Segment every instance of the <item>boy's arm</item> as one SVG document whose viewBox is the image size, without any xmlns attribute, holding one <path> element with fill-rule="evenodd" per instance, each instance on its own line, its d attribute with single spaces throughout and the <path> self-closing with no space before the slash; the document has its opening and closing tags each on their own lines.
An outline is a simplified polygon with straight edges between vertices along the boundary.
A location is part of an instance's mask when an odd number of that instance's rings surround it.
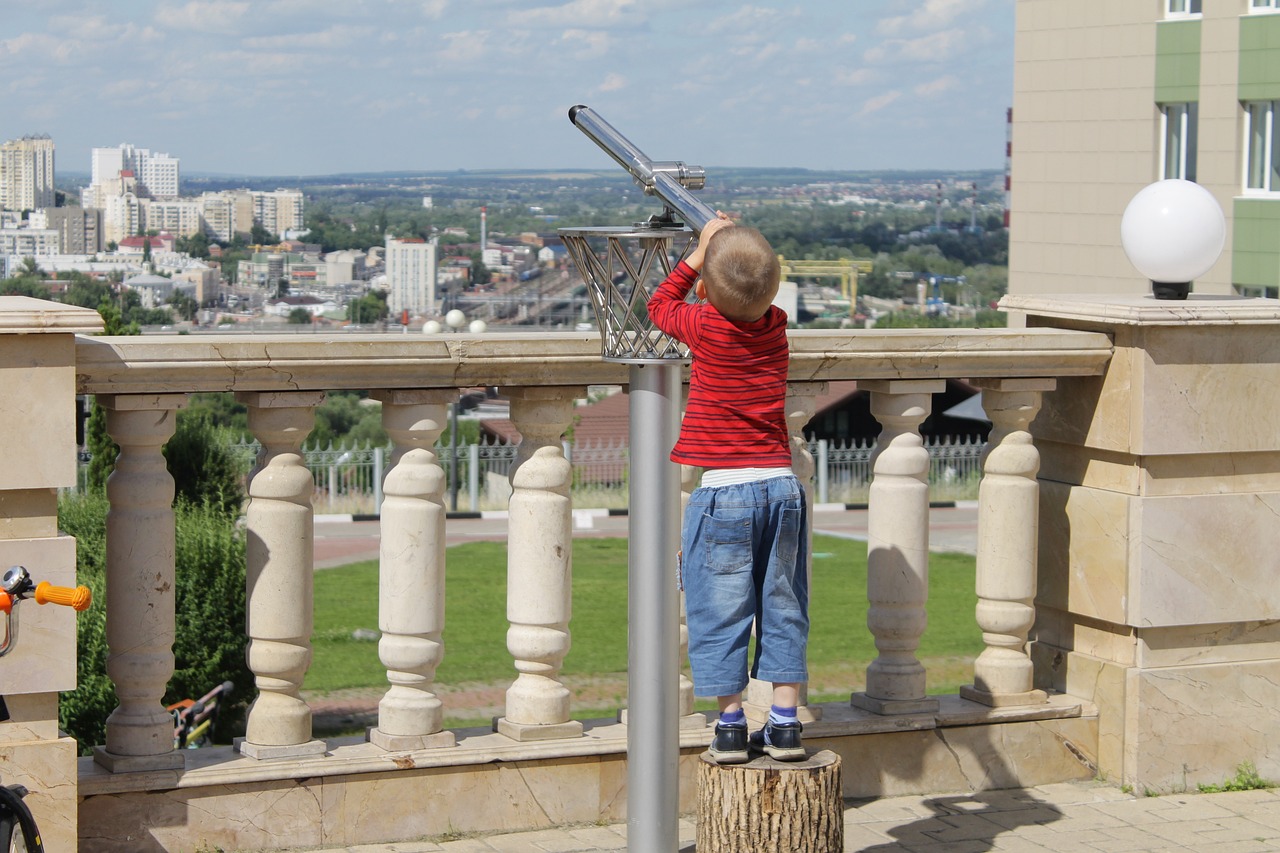
<svg viewBox="0 0 1280 853">
<path fill-rule="evenodd" d="M 702 229 L 696 247 L 685 259 L 685 263 L 696 272 L 700 271 L 704 262 L 707 245 L 714 234 L 720 230 L 733 225 L 727 214 L 722 211 L 716 211 L 717 218 L 709 221 Z"/>
<path fill-rule="evenodd" d="M 717 218 L 708 222 L 702 231 L 695 249 L 678 264 L 650 298 L 648 305 L 649 316 L 661 331 L 687 344 L 691 343 L 695 334 L 694 319 L 697 314 L 696 306 L 685 301 L 688 293 L 696 282 L 705 258 L 706 247 L 711 237 L 718 231 L 733 224 L 725 213 L 717 210 Z"/>
<path fill-rule="evenodd" d="M 655 326 L 665 333 L 687 344 L 692 336 L 696 305 L 684 301 L 697 279 L 697 272 L 682 259 L 649 299 L 647 306 L 648 313 Z"/>
</svg>

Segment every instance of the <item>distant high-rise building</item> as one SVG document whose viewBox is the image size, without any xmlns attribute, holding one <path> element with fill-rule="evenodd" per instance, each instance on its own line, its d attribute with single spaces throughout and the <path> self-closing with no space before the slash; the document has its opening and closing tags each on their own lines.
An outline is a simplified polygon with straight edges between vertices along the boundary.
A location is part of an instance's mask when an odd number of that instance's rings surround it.
<svg viewBox="0 0 1280 853">
<path fill-rule="evenodd" d="M 388 236 L 385 243 L 386 254 L 385 261 L 386 276 L 389 294 L 388 305 L 392 317 L 398 317 L 405 309 L 412 315 L 422 315 L 436 312 L 436 262 L 437 240 L 426 241 L 420 238 L 409 238 L 401 240 Z"/>
<path fill-rule="evenodd" d="M 253 221 L 272 234 L 281 237 L 288 231 L 303 228 L 303 197 L 301 191 L 295 190 L 278 189 L 271 192 L 250 192 L 254 206 Z"/>
<path fill-rule="evenodd" d="M 137 181 L 137 194 L 144 198 L 171 199 L 179 196 L 179 159 L 164 153 L 159 153 L 125 143 L 115 148 L 93 148 L 91 154 L 91 187 L 105 185 L 119 177 L 121 172 L 130 170 Z"/>
<path fill-rule="evenodd" d="M 25 136 L 0 145 L 0 209 L 15 210 L 32 210 L 55 207 L 54 184 L 54 143 L 48 135 Z"/>
<path fill-rule="evenodd" d="M 61 236 L 61 253 L 66 254 L 95 254 L 103 250 L 103 212 L 100 210 L 70 206 L 66 207 L 47 208 L 44 213 L 46 227 L 58 231 Z"/>
</svg>

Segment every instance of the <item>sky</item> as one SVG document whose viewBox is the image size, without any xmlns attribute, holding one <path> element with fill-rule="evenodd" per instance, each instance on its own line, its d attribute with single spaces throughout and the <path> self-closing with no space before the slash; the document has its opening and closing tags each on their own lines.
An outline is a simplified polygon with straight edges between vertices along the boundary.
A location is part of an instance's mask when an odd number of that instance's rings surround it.
<svg viewBox="0 0 1280 853">
<path fill-rule="evenodd" d="M 617 168 L 566 116 L 572 105 L 587 104 L 651 158 L 714 167 L 800 167 L 814 169 L 996 169 L 1004 166 L 1005 112 L 1012 99 L 1013 0 L 365 0 L 0 0 L 0 140 L 47 133 L 55 142 L 57 171 L 88 172 L 91 148 L 128 144 L 179 157 L 183 174 L 324 175 L 342 172 Z"/>
</svg>

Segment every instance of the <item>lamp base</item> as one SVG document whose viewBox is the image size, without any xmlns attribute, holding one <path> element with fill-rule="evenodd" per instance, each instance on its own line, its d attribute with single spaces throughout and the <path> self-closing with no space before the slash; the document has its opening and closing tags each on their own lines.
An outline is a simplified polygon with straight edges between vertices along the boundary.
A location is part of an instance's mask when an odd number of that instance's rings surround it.
<svg viewBox="0 0 1280 853">
<path fill-rule="evenodd" d="M 1153 298 L 1164 300 L 1186 300 L 1191 290 L 1191 282 L 1160 282 L 1152 281 Z"/>
</svg>

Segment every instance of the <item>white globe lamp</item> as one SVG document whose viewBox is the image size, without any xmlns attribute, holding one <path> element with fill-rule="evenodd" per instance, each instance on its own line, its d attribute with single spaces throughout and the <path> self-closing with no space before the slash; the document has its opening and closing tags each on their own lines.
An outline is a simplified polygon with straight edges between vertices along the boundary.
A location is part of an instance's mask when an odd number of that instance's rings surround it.
<svg viewBox="0 0 1280 853">
<path fill-rule="evenodd" d="M 481 319 L 473 320 L 469 325 L 469 331 L 473 334 L 483 334 L 487 329 L 487 324 Z"/>
<path fill-rule="evenodd" d="M 428 320 L 423 324 L 422 331 L 423 334 L 432 335 L 439 334 L 443 331 L 443 327 L 439 321 L 435 320 Z"/>
<path fill-rule="evenodd" d="M 445 324 L 455 331 L 459 329 L 466 324 L 466 317 L 463 311 L 459 309 L 452 309 L 444 316 Z"/>
<path fill-rule="evenodd" d="M 1180 179 L 1169 179 L 1152 183 L 1135 194 L 1124 211 L 1121 223 L 1121 238 L 1124 251 L 1135 268 L 1152 282 L 1153 294 L 1156 299 L 1187 299 L 1193 280 L 1209 271 L 1217 261 L 1225 244 L 1226 226 L 1223 211 L 1214 196 L 1200 184 Z"/>
</svg>

